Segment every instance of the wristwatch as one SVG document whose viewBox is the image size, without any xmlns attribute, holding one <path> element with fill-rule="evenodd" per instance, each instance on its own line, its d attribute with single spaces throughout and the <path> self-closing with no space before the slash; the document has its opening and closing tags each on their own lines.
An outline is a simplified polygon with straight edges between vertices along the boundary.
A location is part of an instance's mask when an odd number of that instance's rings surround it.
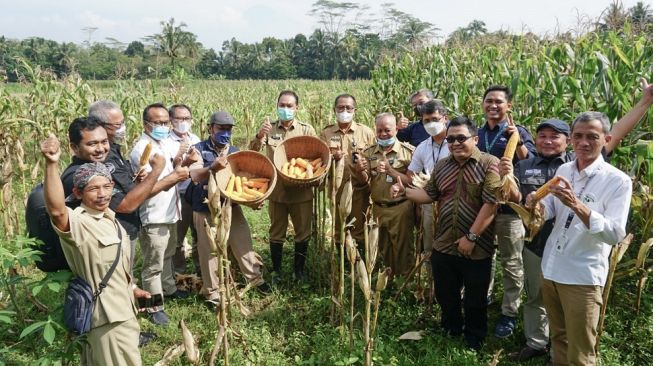
<svg viewBox="0 0 653 366">
<path fill-rule="evenodd" d="M 478 235 L 475 234 L 470 231 L 465 235 L 467 239 L 471 242 L 476 242 L 478 238 Z"/>
</svg>

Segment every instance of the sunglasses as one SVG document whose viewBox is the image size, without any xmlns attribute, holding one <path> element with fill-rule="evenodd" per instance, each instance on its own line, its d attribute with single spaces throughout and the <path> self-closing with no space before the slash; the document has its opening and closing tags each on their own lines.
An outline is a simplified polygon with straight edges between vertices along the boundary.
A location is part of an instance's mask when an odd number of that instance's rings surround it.
<svg viewBox="0 0 653 366">
<path fill-rule="evenodd" d="M 452 144 L 455 142 L 457 142 L 461 144 L 463 143 L 474 136 L 473 135 L 467 136 L 461 135 L 457 135 L 459 136 L 448 136 L 444 139 L 448 142 L 446 143 Z"/>
</svg>

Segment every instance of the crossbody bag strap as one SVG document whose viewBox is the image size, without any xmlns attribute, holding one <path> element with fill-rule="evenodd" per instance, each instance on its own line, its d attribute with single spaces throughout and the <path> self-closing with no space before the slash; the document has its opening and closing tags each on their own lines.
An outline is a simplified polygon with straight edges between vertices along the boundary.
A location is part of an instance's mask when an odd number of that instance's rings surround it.
<svg viewBox="0 0 653 366">
<path fill-rule="evenodd" d="M 98 288 L 94 294 L 93 297 L 94 300 L 100 295 L 104 288 L 106 288 L 108 282 L 115 270 L 119 261 L 121 255 L 122 233 L 116 219 L 114 219 L 114 223 L 116 227 L 119 239 L 118 248 L 117 254 L 115 259 L 110 268 L 101 281 Z"/>
</svg>

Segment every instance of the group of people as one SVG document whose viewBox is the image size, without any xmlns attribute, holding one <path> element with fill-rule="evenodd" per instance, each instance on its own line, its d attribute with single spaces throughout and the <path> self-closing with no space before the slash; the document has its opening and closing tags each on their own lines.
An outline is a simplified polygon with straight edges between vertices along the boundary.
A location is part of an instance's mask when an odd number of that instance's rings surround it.
<svg viewBox="0 0 653 366">
<path fill-rule="evenodd" d="M 509 116 L 513 94 L 504 86 L 490 86 L 483 96 L 485 123 L 479 128 L 467 117 L 448 118 L 446 107 L 427 90 L 420 90 L 409 98 L 418 120 L 413 123 L 385 112 L 376 116 L 373 129 L 355 120 L 357 99 L 348 93 L 336 96 L 333 109 L 337 122 L 324 128 L 319 136 L 330 148 L 338 182 L 351 182 L 353 190 L 351 215 L 343 222 L 337 217 L 337 229 L 353 220 L 352 237 L 362 243 L 368 213 L 378 222 L 381 259 L 398 276 L 405 276 L 414 268 L 416 252 L 429 253 L 436 300 L 442 309 L 441 327 L 452 336 L 463 335 L 468 346 L 479 350 L 487 334 L 487 307 L 491 292 L 497 245 L 500 253 L 504 292 L 501 317 L 494 331 L 497 337 L 509 337 L 515 329 L 523 286 L 528 294 L 524 309 L 525 348 L 510 356 L 519 361 L 545 354 L 550 338 L 554 364 L 592 364 L 598 315 L 610 248 L 624 237 L 631 192 L 630 179 L 605 161 L 622 138 L 635 126 L 653 102 L 653 86 L 645 85 L 642 100 L 612 128 L 603 113 L 583 112 L 571 125 L 555 118 L 538 124 L 534 140 L 526 128 L 514 124 Z M 180 103 L 169 107 L 157 103 L 146 106 L 142 116 L 142 133 L 126 158 L 120 150 L 127 133 L 124 116 L 118 104 L 102 99 L 90 105 L 87 117 L 76 118 L 69 127 L 70 146 L 75 156 L 62 175 L 58 176 L 59 142 L 52 134 L 40 145 L 47 162 L 44 189 L 46 207 L 72 271 L 96 287 L 119 252 L 119 264 L 104 293 L 99 296 L 84 358 L 93 364 L 140 364 L 138 348 L 137 298 L 183 298 L 189 294 L 176 288 L 174 274 L 188 271 L 182 244 L 190 228 L 195 268 L 202 278 L 202 293 L 211 304 L 219 300 L 216 258 L 211 255 L 206 226 L 210 224 L 206 202 L 209 175 L 228 166 L 227 156 L 238 149 L 230 143 L 235 121 L 226 110 L 212 113 L 203 139 L 192 133 L 193 119 L 191 107 Z M 294 249 L 293 274 L 296 281 L 303 281 L 310 240 L 313 197 L 311 188 L 289 187 L 278 181 L 269 197 L 271 278 L 273 284 L 283 278 L 283 246 L 292 220 Z M 264 150 L 269 159 L 283 140 L 296 136 L 318 136 L 312 125 L 296 120 L 300 96 L 287 89 L 277 97 L 277 121 L 264 121 L 248 147 L 254 151 Z M 271 289 L 262 276 L 263 260 L 253 249 L 250 228 L 239 205 L 234 205 L 228 245 L 246 279 L 266 295 Z M 498 193 L 502 177 L 513 174 L 519 187 L 511 190 L 509 200 L 535 206 L 548 220 L 534 240 L 524 243 L 525 230 L 519 217 L 502 200 Z M 540 202 L 531 201 L 531 194 L 556 174 L 563 183 L 550 189 L 552 194 Z M 143 308 L 154 324 L 166 325 L 169 321 L 163 302 Z M 141 290 L 132 278 L 137 242 L 142 250 Z M 520 134 L 514 159 L 501 158 L 511 135 Z M 424 232 L 422 243 L 414 244 L 415 225 Z M 429 179 L 423 188 L 412 186 L 417 177 Z M 152 150 L 147 162 L 141 161 L 144 150 Z M 344 185 L 338 185 L 337 206 Z M 570 140 L 574 151 L 566 152 Z"/>
</svg>

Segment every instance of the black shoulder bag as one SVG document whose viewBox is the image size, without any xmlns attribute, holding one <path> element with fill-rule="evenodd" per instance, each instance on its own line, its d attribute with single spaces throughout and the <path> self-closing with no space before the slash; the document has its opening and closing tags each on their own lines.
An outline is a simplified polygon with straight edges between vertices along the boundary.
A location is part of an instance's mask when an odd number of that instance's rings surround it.
<svg viewBox="0 0 653 366">
<path fill-rule="evenodd" d="M 64 312 L 64 322 L 69 331 L 79 335 L 87 333 L 91 328 L 91 323 L 94 306 L 96 300 L 106 286 L 116 268 L 121 255 L 122 234 L 118 225 L 114 220 L 117 229 L 119 239 L 117 255 L 112 265 L 101 281 L 98 289 L 94 292 L 90 285 L 82 278 L 76 275 L 69 283 L 65 293 L 63 314 Z"/>
</svg>

